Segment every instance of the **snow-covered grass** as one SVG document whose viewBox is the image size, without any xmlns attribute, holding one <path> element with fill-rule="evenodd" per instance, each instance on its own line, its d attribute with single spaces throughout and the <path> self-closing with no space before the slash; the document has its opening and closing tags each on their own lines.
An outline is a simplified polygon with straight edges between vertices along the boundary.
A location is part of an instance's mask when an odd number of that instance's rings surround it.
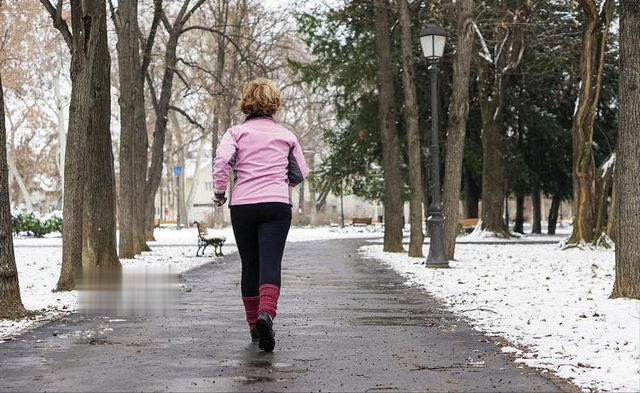
<svg viewBox="0 0 640 393">
<path fill-rule="evenodd" d="M 426 269 L 421 258 L 410 258 L 403 254 L 384 253 L 380 245 L 365 246 L 360 250 L 364 256 L 382 261 L 407 279 L 407 284 L 420 286 L 441 301 L 456 314 L 468 320 L 477 330 L 504 338 L 519 348 L 505 347 L 502 351 L 514 354 L 521 363 L 553 372 L 560 377 L 569 379 L 586 391 L 640 391 L 640 301 L 627 299 L 609 299 L 614 279 L 614 252 L 609 250 L 580 249 L 562 250 L 558 245 L 542 244 L 461 244 L 456 247 L 456 261 L 450 263 L 451 269 Z M 424 252 L 429 253 L 426 245 Z"/>
<path fill-rule="evenodd" d="M 72 312 L 76 307 L 76 291 L 66 292 L 53 292 L 59 276 L 61 266 L 62 240 L 59 235 L 39 238 L 14 238 L 16 260 L 21 290 L 22 301 L 27 309 L 40 312 L 40 314 L 31 319 L 14 320 L 0 319 L 0 338 L 9 338 L 43 323 L 63 313 Z M 133 259 L 121 259 L 123 266 L 142 266 L 146 265 L 157 266 L 169 265 L 181 273 L 215 260 L 212 249 L 208 247 L 205 257 L 195 257 L 197 246 L 197 228 L 185 228 L 179 231 L 173 228 L 162 228 L 155 231 L 156 241 L 148 243 L 152 249 Z M 366 238 L 382 236 L 381 232 L 373 232 L 366 228 L 291 228 L 288 241 L 295 242 L 347 238 Z M 234 235 L 230 227 L 218 231 L 209 229 L 209 234 L 220 234 L 226 237 L 227 241 L 223 249 L 226 256 L 236 252 Z"/>
</svg>

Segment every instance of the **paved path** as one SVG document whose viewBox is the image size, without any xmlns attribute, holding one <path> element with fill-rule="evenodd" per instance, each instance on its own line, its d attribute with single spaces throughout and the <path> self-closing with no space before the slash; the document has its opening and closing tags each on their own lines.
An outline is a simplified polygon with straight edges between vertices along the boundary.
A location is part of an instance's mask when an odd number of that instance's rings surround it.
<svg viewBox="0 0 640 393">
<path fill-rule="evenodd" d="M 185 275 L 184 281 L 193 291 L 182 293 L 183 311 L 179 317 L 142 319 L 113 322 L 103 318 L 89 319 L 73 315 L 0 345 L 0 391 L 350 391 L 560 391 L 555 385 L 529 368 L 519 368 L 500 352 L 497 346 L 451 314 L 440 309 L 438 303 L 417 289 L 404 286 L 400 277 L 373 261 L 359 259 L 356 253 L 360 241 L 338 241 L 289 244 L 285 255 L 282 303 L 275 327 L 277 344 L 275 353 L 262 353 L 249 339 L 239 295 L 239 263 L 237 254 L 226 257 L 222 263 L 206 265 Z"/>
</svg>

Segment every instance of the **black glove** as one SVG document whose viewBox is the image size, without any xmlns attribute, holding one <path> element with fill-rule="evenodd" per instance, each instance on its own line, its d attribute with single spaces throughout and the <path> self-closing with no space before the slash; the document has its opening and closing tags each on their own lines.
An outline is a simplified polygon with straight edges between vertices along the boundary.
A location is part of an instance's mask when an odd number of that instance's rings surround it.
<svg viewBox="0 0 640 393">
<path fill-rule="evenodd" d="M 214 190 L 214 196 L 213 201 L 215 205 L 215 206 L 219 207 L 225 204 L 227 200 L 227 199 L 225 196 L 225 192 L 215 192 Z"/>
</svg>

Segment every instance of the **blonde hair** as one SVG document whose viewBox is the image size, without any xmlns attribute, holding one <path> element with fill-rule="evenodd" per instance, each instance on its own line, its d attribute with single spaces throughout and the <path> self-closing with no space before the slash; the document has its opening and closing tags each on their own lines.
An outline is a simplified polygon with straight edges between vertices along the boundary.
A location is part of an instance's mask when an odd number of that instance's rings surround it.
<svg viewBox="0 0 640 393">
<path fill-rule="evenodd" d="M 240 108 L 242 112 L 248 115 L 256 115 L 271 116 L 277 112 L 281 105 L 281 95 L 279 91 L 271 80 L 264 78 L 258 78 L 248 83 L 244 90 L 242 100 L 240 103 Z"/>
</svg>

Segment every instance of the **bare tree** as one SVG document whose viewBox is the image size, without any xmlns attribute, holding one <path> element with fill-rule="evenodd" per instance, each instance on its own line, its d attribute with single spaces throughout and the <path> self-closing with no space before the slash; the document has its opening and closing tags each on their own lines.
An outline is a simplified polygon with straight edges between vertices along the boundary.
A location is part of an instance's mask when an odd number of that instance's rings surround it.
<svg viewBox="0 0 640 393">
<path fill-rule="evenodd" d="M 377 60 L 378 98 L 380 125 L 380 132 L 382 140 L 384 181 L 384 193 L 383 197 L 385 218 L 384 251 L 391 252 L 403 252 L 402 237 L 402 218 L 401 179 L 399 160 L 399 143 L 396 124 L 396 117 L 395 98 L 391 60 L 390 33 L 388 16 L 389 4 L 387 0 L 373 0 L 375 15 L 375 51 Z"/>
<path fill-rule="evenodd" d="M 511 9 L 506 2 L 496 2 L 486 8 L 490 18 L 486 24 L 490 27 L 485 30 L 486 38 L 476 24 L 473 25 L 480 42 L 480 57 L 477 61 L 479 84 L 478 97 L 482 120 L 483 169 L 482 178 L 482 228 L 504 237 L 509 237 L 510 233 L 502 218 L 506 187 L 504 155 L 504 131 L 503 127 L 504 93 L 506 86 L 506 75 L 520 65 L 524 51 L 524 39 L 522 23 L 526 20 L 528 1 L 518 1 L 516 9 Z"/>
<path fill-rule="evenodd" d="M 619 127 L 615 181 L 616 195 L 616 248 L 615 279 L 612 298 L 624 297 L 640 299 L 640 244 L 637 237 L 640 232 L 640 145 L 640 102 L 637 97 L 640 86 L 640 65 L 638 61 L 640 57 L 640 0 L 622 0 L 620 22 L 620 56 L 619 113 Z"/>
<path fill-rule="evenodd" d="M 398 5 L 401 30 L 403 73 L 403 84 L 405 95 L 405 115 L 407 126 L 407 134 L 409 150 L 410 192 L 410 224 L 411 230 L 410 234 L 409 257 L 423 257 L 423 246 L 424 236 L 422 230 L 422 191 L 421 150 L 419 126 L 418 119 L 419 119 L 413 59 L 410 10 L 408 0 L 399 0 Z"/>
<path fill-rule="evenodd" d="M 18 275 L 15 261 L 11 223 L 8 178 L 8 168 L 6 146 L 6 135 L 4 105 L 4 100 L 1 70 L 0 71 L 0 318 L 11 317 L 20 317 L 25 315 L 26 311 L 23 305 L 20 294 Z M 2 1 L 0 0 L 0 7 L 2 7 Z"/>
<path fill-rule="evenodd" d="M 115 213 L 115 194 L 109 123 L 109 108 L 97 108 L 95 104 L 104 105 L 109 102 L 110 84 L 104 79 L 108 72 L 98 61 L 106 62 L 108 58 L 106 23 L 106 1 L 85 2 L 78 0 L 71 0 L 71 31 L 62 16 L 63 2 L 59 0 L 55 7 L 47 0 L 40 0 L 52 18 L 54 27 L 59 30 L 72 54 L 71 66 L 72 88 L 65 160 L 65 192 L 62 271 L 57 286 L 58 291 L 75 289 L 80 270 L 84 262 L 88 264 L 118 264 L 117 258 L 113 259 L 115 254 L 115 227 L 105 226 L 115 224 L 115 217 L 104 218 Z M 88 259 L 83 261 L 83 238 L 92 251 L 87 253 Z M 88 141 L 97 146 L 92 146 L 94 156 L 87 155 Z M 85 209 L 100 209 L 92 212 L 85 218 Z M 85 201 L 85 194 L 90 194 L 90 198 Z M 94 128 L 89 137 L 89 127 Z M 109 201 L 101 200 L 108 197 Z"/>
<path fill-rule="evenodd" d="M 99 31 L 96 52 L 92 67 L 91 92 L 94 101 L 90 111 L 89 120 L 86 131 L 85 167 L 86 175 L 84 200 L 83 245 L 83 266 L 120 266 L 116 247 L 116 195 L 114 165 L 110 127 L 111 111 L 111 61 L 108 46 L 107 29 L 106 4 L 103 0 L 92 12 L 95 16 L 92 28 Z"/>
<path fill-rule="evenodd" d="M 163 73 L 160 95 L 156 94 L 151 78 L 148 77 L 151 94 L 153 98 L 156 117 L 151 150 L 151 162 L 147 174 L 147 180 L 145 188 L 145 218 L 144 223 L 148 237 L 152 237 L 155 212 L 155 195 L 160 184 L 162 173 L 162 166 L 164 159 L 165 138 L 174 78 L 176 67 L 178 61 L 177 50 L 180 37 L 186 32 L 203 28 L 199 26 L 186 26 L 187 22 L 206 0 L 199 0 L 189 8 L 191 0 L 185 0 L 172 24 L 163 9 L 160 13 L 160 19 L 169 36 L 165 49 Z M 212 28 L 207 30 L 217 30 Z"/>
<path fill-rule="evenodd" d="M 454 259 L 455 243 L 460 196 L 465 135 L 469 109 L 469 81 L 473 42 L 473 27 L 472 22 L 473 0 L 463 0 L 456 3 L 458 16 L 456 52 L 454 58 L 452 95 L 449 114 L 449 124 L 447 138 L 445 164 L 445 178 L 443 190 L 444 236 L 445 253 L 450 260 Z"/>
<path fill-rule="evenodd" d="M 119 225 L 120 231 L 119 253 L 122 258 L 131 258 L 135 255 L 149 249 L 145 240 L 153 240 L 153 231 L 149 234 L 145 233 L 146 203 L 145 205 L 148 141 L 146 123 L 146 113 L 144 89 L 145 77 L 151 61 L 151 55 L 162 10 L 162 0 L 154 0 L 154 15 L 149 34 L 145 41 L 142 40 L 138 19 L 138 0 L 119 0 L 117 10 L 109 0 L 111 13 L 118 37 L 117 45 L 120 83 L 120 110 L 121 118 L 120 151 Z M 140 53 L 141 41 L 142 45 L 142 56 Z"/>
<path fill-rule="evenodd" d="M 580 89 L 572 124 L 573 152 L 573 199 L 574 209 L 573 232 L 566 245 L 573 245 L 583 242 L 590 242 L 594 241 L 595 213 L 595 164 L 593 154 L 593 145 L 594 123 L 599 100 L 606 43 L 615 5 L 614 0 L 602 0 L 602 6 L 599 11 L 595 0 L 580 0 L 579 3 L 585 18 L 583 24 L 581 60 L 581 78 Z"/>
</svg>

